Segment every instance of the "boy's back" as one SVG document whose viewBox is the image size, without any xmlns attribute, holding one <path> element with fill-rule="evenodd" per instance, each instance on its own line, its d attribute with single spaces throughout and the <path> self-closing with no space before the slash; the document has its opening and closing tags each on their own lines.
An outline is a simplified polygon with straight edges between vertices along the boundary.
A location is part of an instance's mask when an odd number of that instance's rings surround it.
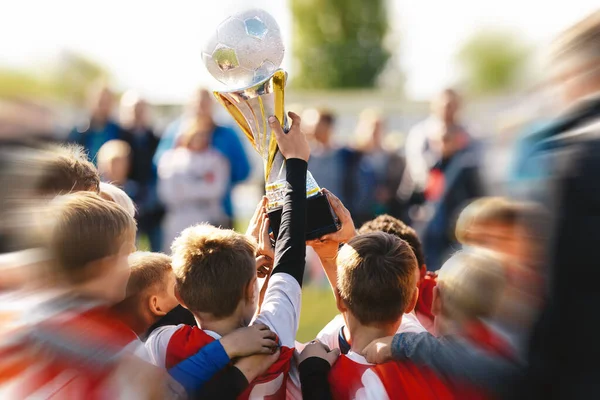
<svg viewBox="0 0 600 400">
<path fill-rule="evenodd" d="M 335 400 L 366 399 L 380 400 L 389 399 L 449 399 L 453 398 L 452 394 L 440 380 L 431 372 L 407 362 L 390 362 L 378 365 L 369 364 L 361 355 L 351 351 L 346 355 L 342 355 L 330 370 L 329 379 L 332 395 Z"/>
</svg>

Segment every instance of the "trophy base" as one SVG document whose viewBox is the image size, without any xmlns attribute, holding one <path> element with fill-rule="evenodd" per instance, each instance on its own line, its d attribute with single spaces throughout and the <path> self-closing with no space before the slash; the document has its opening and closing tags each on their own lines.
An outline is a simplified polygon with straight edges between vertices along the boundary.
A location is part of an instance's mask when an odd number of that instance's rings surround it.
<svg viewBox="0 0 600 400">
<path fill-rule="evenodd" d="M 326 234 L 335 232 L 339 230 L 341 226 L 339 221 L 332 209 L 326 196 L 319 192 L 318 194 L 307 198 L 307 216 L 305 236 L 306 240 L 311 240 L 316 239 Z M 278 237 L 282 213 L 282 208 L 278 208 L 268 212 L 270 226 L 276 239 Z"/>
</svg>

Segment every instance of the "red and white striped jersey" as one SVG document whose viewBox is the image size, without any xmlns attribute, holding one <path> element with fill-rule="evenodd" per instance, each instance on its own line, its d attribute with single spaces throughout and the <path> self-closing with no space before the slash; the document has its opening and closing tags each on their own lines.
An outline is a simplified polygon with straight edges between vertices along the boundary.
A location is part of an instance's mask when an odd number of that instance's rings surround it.
<svg viewBox="0 0 600 400">
<path fill-rule="evenodd" d="M 273 364 L 265 374 L 252 382 L 249 387 L 239 398 L 244 399 L 286 399 L 286 384 L 288 380 L 295 346 L 295 337 L 299 320 L 301 297 L 301 289 L 297 281 L 290 275 L 283 273 L 279 273 L 271 276 L 260 313 L 254 321 L 266 325 L 277 334 L 281 345 L 281 352 L 279 360 Z M 185 325 L 165 326 L 157 329 L 151 333 L 146 342 L 146 347 L 154 364 L 163 367 L 169 368 L 197 352 L 208 343 L 221 338 L 218 333 Z"/>
</svg>

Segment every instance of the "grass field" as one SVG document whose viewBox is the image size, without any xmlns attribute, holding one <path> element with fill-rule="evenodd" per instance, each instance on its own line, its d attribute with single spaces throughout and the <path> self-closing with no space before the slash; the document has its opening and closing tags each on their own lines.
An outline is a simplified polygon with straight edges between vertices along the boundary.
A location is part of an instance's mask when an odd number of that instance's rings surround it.
<svg viewBox="0 0 600 400">
<path fill-rule="evenodd" d="M 297 337 L 297 341 L 304 343 L 315 339 L 316 335 L 337 313 L 334 297 L 329 286 L 323 288 L 313 285 L 308 285 L 303 287 L 301 317 Z"/>
</svg>

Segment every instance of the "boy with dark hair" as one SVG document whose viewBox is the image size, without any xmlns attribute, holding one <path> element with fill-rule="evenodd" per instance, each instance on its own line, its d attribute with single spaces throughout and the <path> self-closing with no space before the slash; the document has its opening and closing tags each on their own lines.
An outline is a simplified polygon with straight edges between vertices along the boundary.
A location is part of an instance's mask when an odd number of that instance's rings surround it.
<svg viewBox="0 0 600 400">
<path fill-rule="evenodd" d="M 342 227 L 338 232 L 325 236 L 309 243 L 314 249 L 318 255 L 335 294 L 338 280 L 337 269 L 335 262 L 340 243 L 346 243 L 357 235 L 350 214 L 337 197 L 327 190 L 327 195 L 334 210 L 340 219 Z M 408 248 L 412 250 L 416 249 L 418 254 L 422 255 L 420 243 L 414 231 L 399 220 L 390 216 L 385 215 L 379 217 L 364 224 L 358 232 L 362 233 L 385 232 L 396 236 L 403 240 L 408 239 L 414 244 Z M 352 338 L 343 315 L 339 314 L 322 329 L 316 338 L 331 349 L 340 349 L 342 354 L 346 354 L 350 350 Z M 417 333 L 426 332 L 412 309 L 404 316 L 397 332 L 413 332 Z M 414 270 L 416 282 L 421 282 L 418 268 Z"/>
<path fill-rule="evenodd" d="M 264 353 L 279 352 L 279 358 L 263 375 L 252 381 L 240 398 L 285 398 L 288 378 L 298 324 L 305 253 L 306 195 L 306 180 L 307 162 L 310 152 L 306 139 L 300 130 L 300 119 L 295 113 L 289 113 L 292 123 L 290 130 L 286 135 L 275 118 L 271 117 L 269 122 L 276 137 L 282 155 L 286 158 L 287 186 L 280 230 L 276 243 L 274 267 L 259 314 L 255 316 L 259 295 L 255 257 L 256 245 L 244 235 L 206 225 L 199 225 L 186 229 L 173 244 L 173 266 L 176 277 L 176 294 L 182 304 L 191 310 L 201 328 L 181 325 L 161 327 L 152 332 L 146 344 L 156 365 L 168 367 L 239 327 L 248 325 L 254 318 L 254 323 L 263 323 L 278 335 L 279 343 L 274 342 L 270 336 L 264 338 Z"/>
<path fill-rule="evenodd" d="M 419 321 L 427 330 L 432 331 L 434 316 L 431 311 L 433 295 L 433 289 L 436 284 L 437 272 L 427 271 L 427 268 L 421 242 L 415 230 L 400 220 L 389 215 L 381 215 L 366 223 L 358 230 L 359 234 L 380 231 L 395 235 L 408 243 L 415 254 L 419 268 L 418 269 L 418 281 L 419 297 L 414 311 Z"/>
<path fill-rule="evenodd" d="M 392 235 L 380 231 L 357 236 L 351 240 L 341 249 L 337 258 L 338 276 L 336 298 L 337 307 L 344 316 L 352 337 L 351 348 L 347 355 L 342 355 L 329 373 L 329 381 L 334 399 L 344 399 L 361 398 L 374 399 L 403 398 L 407 397 L 423 399 L 432 398 L 451 398 L 450 392 L 430 371 L 421 369 L 410 363 L 390 363 L 374 366 L 368 362 L 359 354 L 371 341 L 397 331 L 405 314 L 413 309 L 418 297 L 416 277 L 417 262 L 413 252 L 406 242 Z"/>
</svg>

